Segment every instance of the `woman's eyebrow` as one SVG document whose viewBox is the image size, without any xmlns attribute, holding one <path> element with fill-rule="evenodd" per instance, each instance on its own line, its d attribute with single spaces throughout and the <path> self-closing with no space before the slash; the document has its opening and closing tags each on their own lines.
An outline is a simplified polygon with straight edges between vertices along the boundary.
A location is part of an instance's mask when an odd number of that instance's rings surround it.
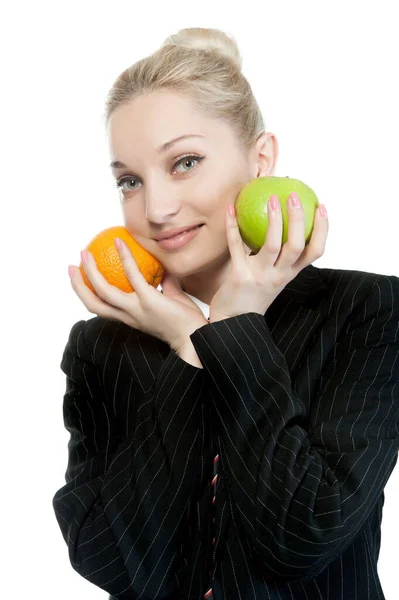
<svg viewBox="0 0 399 600">
<path fill-rule="evenodd" d="M 199 137 L 204 138 L 205 136 L 198 134 L 187 134 L 180 136 L 169 141 L 163 144 L 157 148 L 157 153 L 161 154 L 168 150 L 171 147 L 179 141 L 189 138 L 194 137 Z M 113 161 L 110 165 L 110 169 L 129 168 L 125 164 L 119 161 Z"/>
</svg>

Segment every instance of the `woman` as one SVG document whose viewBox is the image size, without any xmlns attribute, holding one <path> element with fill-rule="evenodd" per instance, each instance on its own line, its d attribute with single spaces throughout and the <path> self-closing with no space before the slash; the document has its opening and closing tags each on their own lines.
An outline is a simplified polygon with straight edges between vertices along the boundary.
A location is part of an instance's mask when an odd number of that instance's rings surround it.
<svg viewBox="0 0 399 600">
<path fill-rule="evenodd" d="M 106 117 L 114 175 L 121 193 L 126 227 L 142 246 L 159 259 L 167 270 L 160 291 L 146 284 L 126 246 L 120 248 L 121 260 L 136 292 L 126 295 L 104 281 L 89 256 L 84 268 L 98 295 L 92 294 L 75 268 L 71 282 L 75 292 L 95 318 L 73 325 L 60 367 L 68 377 L 63 409 L 65 425 L 71 435 L 65 485 L 54 496 L 53 505 L 75 571 L 116 598 L 141 600 L 330 599 L 383 599 L 377 570 L 384 489 L 398 457 L 399 280 L 396 276 L 313 267 L 312 263 L 324 253 L 329 221 L 320 207 L 316 212 L 312 238 L 305 247 L 303 209 L 295 196 L 289 210 L 289 240 L 281 247 L 282 221 L 279 203 L 267 202 L 270 225 L 264 246 L 254 257 L 242 242 L 236 221 L 227 210 L 250 178 L 274 175 L 278 154 L 277 137 L 265 132 L 262 117 L 249 85 L 241 73 L 239 54 L 234 40 L 218 30 L 188 29 L 170 37 L 157 52 L 133 65 L 118 77 L 109 95 Z M 181 247 L 167 248 L 156 239 L 174 229 L 201 225 Z"/>
</svg>

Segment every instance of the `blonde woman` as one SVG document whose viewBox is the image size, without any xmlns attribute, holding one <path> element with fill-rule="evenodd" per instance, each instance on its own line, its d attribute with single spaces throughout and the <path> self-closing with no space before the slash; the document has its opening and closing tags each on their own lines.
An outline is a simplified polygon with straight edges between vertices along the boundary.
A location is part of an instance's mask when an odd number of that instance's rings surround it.
<svg viewBox="0 0 399 600">
<path fill-rule="evenodd" d="M 84 268 L 98 295 L 86 288 L 77 268 L 72 271 L 72 287 L 94 318 L 73 325 L 60 366 L 66 376 L 63 416 L 70 435 L 66 484 L 54 495 L 53 506 L 74 570 L 115 599 L 154 600 L 316 600 L 384 599 L 377 571 L 384 488 L 397 461 L 399 386 L 399 281 L 398 277 L 350 270 L 318 269 L 311 264 L 323 254 L 329 230 L 325 206 L 317 209 L 311 243 L 304 244 L 304 216 L 299 197 L 290 198 L 288 241 L 281 247 L 282 219 L 278 199 L 272 197 L 267 204 L 270 226 L 263 248 L 254 256 L 241 240 L 235 216 L 228 213 L 242 187 L 253 178 L 275 175 L 279 146 L 274 134 L 266 132 L 260 110 L 240 67 L 240 56 L 234 39 L 220 30 L 187 28 L 168 38 L 157 51 L 128 68 L 116 79 L 107 100 L 106 121 L 113 172 L 121 195 L 125 224 L 130 233 L 167 268 L 159 290 L 146 284 L 126 246 L 120 246 L 121 260 L 136 292 L 124 294 L 103 280 L 89 254 Z"/>
</svg>

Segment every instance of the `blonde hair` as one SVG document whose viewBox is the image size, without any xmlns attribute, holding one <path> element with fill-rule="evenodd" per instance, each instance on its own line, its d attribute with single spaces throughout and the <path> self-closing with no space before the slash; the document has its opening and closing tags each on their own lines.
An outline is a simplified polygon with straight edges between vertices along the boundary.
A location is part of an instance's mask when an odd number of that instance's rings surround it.
<svg viewBox="0 0 399 600">
<path fill-rule="evenodd" d="M 105 124 L 117 107 L 132 100 L 137 96 L 145 95 L 157 91 L 165 91 L 186 97 L 196 109 L 207 117 L 222 120 L 230 125 L 237 139 L 238 148 L 248 151 L 265 130 L 261 112 L 248 82 L 241 71 L 242 59 L 236 42 L 232 36 L 218 29 L 188 28 L 169 36 L 157 51 L 133 64 L 119 75 L 108 94 L 106 102 Z"/>
</svg>

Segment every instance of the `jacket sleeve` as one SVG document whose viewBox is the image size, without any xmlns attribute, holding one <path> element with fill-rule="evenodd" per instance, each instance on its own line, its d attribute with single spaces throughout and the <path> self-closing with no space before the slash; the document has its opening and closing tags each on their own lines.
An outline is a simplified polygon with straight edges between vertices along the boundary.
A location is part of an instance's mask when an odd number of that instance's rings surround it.
<svg viewBox="0 0 399 600">
<path fill-rule="evenodd" d="M 60 366 L 66 375 L 66 391 L 63 404 L 64 424 L 70 434 L 66 483 L 53 497 L 53 508 L 63 536 L 68 546 L 71 565 L 80 575 L 117 598 L 166 599 L 176 587 L 174 572 L 178 558 L 178 546 L 185 534 L 181 530 L 182 519 L 192 493 L 194 464 L 199 433 L 200 403 L 204 371 L 187 363 L 171 350 L 152 386 L 138 407 L 134 384 L 131 380 L 127 402 L 117 387 L 111 403 L 105 391 L 102 379 L 85 336 L 85 320 L 73 325 Z M 127 426 L 116 423 L 112 403 L 134 406 L 135 422 L 127 431 Z"/>
<path fill-rule="evenodd" d="M 276 345 L 263 315 L 247 313 L 212 324 L 193 333 L 190 338 L 211 381 L 215 407 L 218 417 L 225 472 L 237 511 L 239 526 L 266 570 L 272 577 L 296 580 L 311 579 L 320 572 L 350 544 L 374 507 L 396 463 L 399 444 L 398 410 L 399 406 L 399 279 L 393 276 L 381 276 L 373 285 L 365 301 L 352 314 L 344 331 L 338 336 L 334 350 L 326 361 L 319 393 L 310 404 L 310 413 L 306 415 L 305 402 L 295 394 L 285 357 Z"/>
</svg>

